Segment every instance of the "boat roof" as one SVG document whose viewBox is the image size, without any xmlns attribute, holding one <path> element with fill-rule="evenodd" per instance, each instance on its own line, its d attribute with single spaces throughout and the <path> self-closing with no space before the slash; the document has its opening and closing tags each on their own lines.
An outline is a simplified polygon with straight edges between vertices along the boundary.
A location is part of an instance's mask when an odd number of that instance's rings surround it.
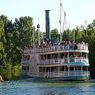
<svg viewBox="0 0 95 95">
<path fill-rule="evenodd" d="M 67 64 L 70 66 L 88 66 L 90 65 L 84 62 L 71 62 Z"/>
</svg>

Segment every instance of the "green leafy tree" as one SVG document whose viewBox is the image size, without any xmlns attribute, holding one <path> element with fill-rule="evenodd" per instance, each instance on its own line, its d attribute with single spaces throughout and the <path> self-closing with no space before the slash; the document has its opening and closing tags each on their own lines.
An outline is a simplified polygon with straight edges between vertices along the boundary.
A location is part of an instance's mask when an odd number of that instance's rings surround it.
<svg viewBox="0 0 95 95">
<path fill-rule="evenodd" d="M 59 42 L 59 38 L 58 29 L 54 29 L 52 30 L 51 31 L 51 38 L 55 39 L 56 37 L 57 42 Z"/>
<path fill-rule="evenodd" d="M 17 44 L 18 48 L 19 50 L 19 48 L 24 49 L 24 46 L 28 46 L 31 42 L 31 38 L 33 35 L 33 25 L 32 21 L 33 23 L 33 18 L 29 17 L 20 17 L 18 21 L 18 19 L 15 19 L 14 26 L 14 37 L 16 37 L 17 41 L 14 42 Z"/>
<path fill-rule="evenodd" d="M 2 20 L 0 16 L 0 65 L 4 65 L 6 56 L 4 45 L 4 44 L 6 41 L 4 30 L 4 25 Z"/>
</svg>

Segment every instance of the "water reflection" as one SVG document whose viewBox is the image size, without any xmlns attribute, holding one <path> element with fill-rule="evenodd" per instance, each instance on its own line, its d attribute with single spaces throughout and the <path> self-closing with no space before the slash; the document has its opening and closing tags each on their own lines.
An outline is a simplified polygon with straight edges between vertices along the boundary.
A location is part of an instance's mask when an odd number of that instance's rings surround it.
<svg viewBox="0 0 95 95">
<path fill-rule="evenodd" d="M 51 82 L 45 81 L 39 81 L 32 78 L 30 78 L 24 79 L 24 78 L 16 80 L 14 82 L 13 78 L 14 79 L 13 77 L 11 81 L 7 81 L 0 83 L 0 95 L 23 95 L 21 94 L 26 95 L 95 95 L 95 80 L 85 81 L 49 81 Z M 10 80 L 13 75 L 14 77 L 13 73 L 12 75 L 6 76 Z M 16 74 L 17 78 L 19 75 L 20 74 Z"/>
<path fill-rule="evenodd" d="M 50 82 L 46 81 L 42 81 L 36 80 L 32 78 L 27 78 L 20 76 L 20 73 L 18 72 L 5 72 L 1 73 L 1 74 L 6 81 L 7 79 L 7 81 L 0 83 L 0 95 L 23 95 L 21 94 L 26 95 L 95 95 L 95 80 L 81 81 L 48 81 Z"/>
</svg>

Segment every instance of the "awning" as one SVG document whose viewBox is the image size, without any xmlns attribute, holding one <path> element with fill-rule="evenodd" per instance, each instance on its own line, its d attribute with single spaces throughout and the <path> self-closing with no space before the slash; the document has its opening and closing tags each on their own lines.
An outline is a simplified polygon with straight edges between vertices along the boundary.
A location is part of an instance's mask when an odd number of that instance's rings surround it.
<svg viewBox="0 0 95 95">
<path fill-rule="evenodd" d="M 70 66 L 89 66 L 89 64 L 84 62 L 71 62 L 67 64 Z"/>
</svg>

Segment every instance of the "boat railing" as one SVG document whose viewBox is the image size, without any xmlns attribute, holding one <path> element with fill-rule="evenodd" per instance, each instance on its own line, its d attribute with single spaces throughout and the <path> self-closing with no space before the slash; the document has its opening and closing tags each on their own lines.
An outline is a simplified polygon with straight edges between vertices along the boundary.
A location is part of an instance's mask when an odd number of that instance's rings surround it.
<svg viewBox="0 0 95 95">
<path fill-rule="evenodd" d="M 21 64 L 29 64 L 30 62 L 30 60 L 21 59 Z"/>
<path fill-rule="evenodd" d="M 24 49 L 24 53 L 36 53 L 47 52 L 58 51 L 69 50 L 87 50 L 88 52 L 88 46 L 81 44 L 83 45 L 77 45 L 77 48 L 75 49 L 74 46 L 67 45 L 63 45 L 62 47 L 62 45 L 58 46 L 59 45 L 56 46 L 44 47 L 38 48 L 40 47 L 35 47 L 34 49 L 32 48 L 28 48 Z"/>
<path fill-rule="evenodd" d="M 88 58 L 78 57 L 77 58 L 71 57 L 73 58 L 67 57 L 69 58 L 60 58 L 48 59 L 40 60 L 39 65 L 47 65 L 60 64 L 66 64 L 72 62 L 84 62 L 88 64 Z"/>
<path fill-rule="evenodd" d="M 68 77 L 73 76 L 89 76 L 89 71 L 60 71 L 56 72 L 39 72 L 39 76 L 42 77 L 67 77 L 70 76 Z"/>
</svg>

